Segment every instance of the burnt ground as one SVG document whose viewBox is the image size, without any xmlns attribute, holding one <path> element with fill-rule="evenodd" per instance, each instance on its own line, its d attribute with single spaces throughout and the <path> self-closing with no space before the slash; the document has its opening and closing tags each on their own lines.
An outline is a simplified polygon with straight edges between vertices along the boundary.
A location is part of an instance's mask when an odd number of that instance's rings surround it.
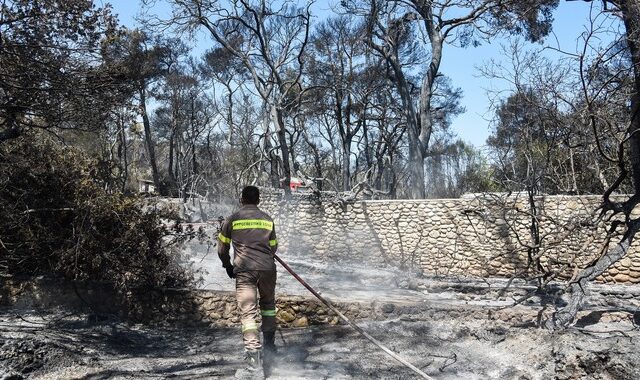
<svg viewBox="0 0 640 380">
<path fill-rule="evenodd" d="M 335 259 L 291 253 L 282 255 L 296 271 L 321 293 L 334 301 L 375 302 L 378 315 L 357 322 L 366 331 L 435 379 L 640 379 L 640 328 L 640 286 L 593 285 L 578 322 L 566 331 L 553 333 L 535 326 L 538 321 L 566 300 L 560 283 L 544 294 L 535 293 L 535 285 L 517 281 L 508 284 L 504 279 L 455 279 L 443 277 L 426 277 L 376 261 Z M 0 309 L 0 379 L 190 379 L 233 378 L 242 365 L 243 352 L 239 328 L 132 325 L 115 319 L 57 310 Z M 277 335 L 278 356 L 266 369 L 267 379 L 415 379 L 414 374 L 345 325 L 327 325 L 296 329 L 281 329 Z M 213 252 L 194 245 L 192 261 L 205 271 L 203 289 L 232 290 L 233 285 L 219 265 Z M 282 294 L 308 294 L 287 274 L 279 268 L 278 292 Z M 513 307 L 524 295 L 530 297 Z"/>
<path fill-rule="evenodd" d="M 508 318 L 509 308 L 502 311 L 507 317 L 489 319 L 487 308 L 468 304 L 466 298 L 480 302 L 481 292 L 471 292 L 469 283 L 444 286 L 436 282 L 430 292 L 440 300 L 431 307 L 422 305 L 413 312 L 391 313 L 382 321 L 360 321 L 359 325 L 379 340 L 436 379 L 640 379 L 638 315 L 592 305 L 593 310 L 585 313 L 575 326 L 562 333 L 550 333 L 518 318 Z M 128 325 L 115 319 L 50 311 L 0 309 L 0 374 L 0 378 L 66 379 L 151 379 L 164 378 L 187 379 L 232 378 L 242 366 L 242 348 L 238 329 L 232 328 Z M 402 379 L 415 378 L 412 372 L 393 360 L 347 326 L 339 325 L 280 330 L 277 336 L 278 358 L 265 370 L 268 379 Z M 532 304 L 514 309 L 513 315 L 527 315 L 526 311 L 540 309 Z M 449 307 L 444 300 L 453 294 L 458 298 Z"/>
</svg>

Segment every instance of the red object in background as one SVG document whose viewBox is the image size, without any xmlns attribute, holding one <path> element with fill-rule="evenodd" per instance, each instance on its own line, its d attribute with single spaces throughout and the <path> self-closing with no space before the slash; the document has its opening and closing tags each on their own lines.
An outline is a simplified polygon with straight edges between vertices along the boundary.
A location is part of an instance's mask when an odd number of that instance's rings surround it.
<svg viewBox="0 0 640 380">
<path fill-rule="evenodd" d="M 297 191 L 297 188 L 300 187 L 304 186 L 304 182 L 298 178 L 292 177 L 289 185 L 291 191 Z"/>
</svg>

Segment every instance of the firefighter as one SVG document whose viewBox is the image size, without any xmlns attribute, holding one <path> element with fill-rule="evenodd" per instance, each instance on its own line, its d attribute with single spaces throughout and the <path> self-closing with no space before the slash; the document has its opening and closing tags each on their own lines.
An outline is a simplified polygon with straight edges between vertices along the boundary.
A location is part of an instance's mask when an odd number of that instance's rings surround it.
<svg viewBox="0 0 640 380">
<path fill-rule="evenodd" d="M 229 277 L 236 279 L 236 298 L 241 315 L 242 331 L 245 350 L 245 360 L 250 371 L 262 370 L 262 346 L 257 321 L 259 307 L 262 318 L 261 328 L 263 335 L 264 348 L 267 353 L 275 353 L 276 349 L 274 342 L 276 326 L 275 292 L 276 274 L 274 255 L 278 247 L 273 219 L 257 207 L 260 201 L 259 190 L 256 186 L 246 186 L 242 191 L 240 202 L 243 207 L 224 221 L 218 237 L 218 255 Z M 232 265 L 229 252 L 233 243 L 234 257 Z M 259 303 L 257 298 L 259 292 Z"/>
</svg>

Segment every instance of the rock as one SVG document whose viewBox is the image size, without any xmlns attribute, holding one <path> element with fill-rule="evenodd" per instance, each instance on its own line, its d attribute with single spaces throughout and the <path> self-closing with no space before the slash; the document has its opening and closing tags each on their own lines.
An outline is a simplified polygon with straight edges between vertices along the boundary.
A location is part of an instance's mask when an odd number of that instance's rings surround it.
<svg viewBox="0 0 640 380">
<path fill-rule="evenodd" d="M 395 305 L 390 303 L 386 303 L 381 306 L 381 311 L 384 313 L 392 313 L 395 309 Z"/>
<path fill-rule="evenodd" d="M 302 317 L 295 320 L 292 324 L 293 327 L 307 327 L 309 326 L 309 322 L 306 316 L 302 316 Z"/>
<path fill-rule="evenodd" d="M 495 224 L 498 226 L 506 225 L 507 224 L 506 220 L 500 218 L 495 220 Z"/>
<path fill-rule="evenodd" d="M 640 278 L 640 272 L 634 271 L 630 271 L 628 274 L 631 278 L 636 279 Z"/>
<path fill-rule="evenodd" d="M 631 280 L 631 279 L 628 275 L 619 273 L 621 274 L 618 274 L 613 277 L 614 281 L 619 283 L 626 282 L 630 282 Z"/>
<path fill-rule="evenodd" d="M 237 308 L 236 304 L 232 302 L 229 302 L 225 304 L 225 308 L 223 314 L 223 315 L 228 316 L 232 315 L 236 309 Z"/>
<path fill-rule="evenodd" d="M 295 320 L 296 318 L 294 314 L 286 310 L 279 310 L 277 314 L 277 318 L 287 323 L 289 323 Z"/>
<path fill-rule="evenodd" d="M 600 317 L 599 322 L 604 323 L 612 323 L 624 321 L 628 321 L 633 320 L 633 316 L 631 313 L 623 312 L 607 312 L 609 313 L 605 313 Z"/>
<path fill-rule="evenodd" d="M 631 267 L 632 263 L 632 262 L 631 258 L 627 257 L 624 257 L 618 264 L 619 266 L 627 268 Z"/>
</svg>

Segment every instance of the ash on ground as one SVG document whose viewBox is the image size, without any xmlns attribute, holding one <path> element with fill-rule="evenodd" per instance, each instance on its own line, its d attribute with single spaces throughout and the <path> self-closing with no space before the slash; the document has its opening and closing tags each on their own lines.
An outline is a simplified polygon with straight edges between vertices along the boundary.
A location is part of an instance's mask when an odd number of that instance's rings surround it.
<svg viewBox="0 0 640 380">
<path fill-rule="evenodd" d="M 638 347 L 640 315 L 640 286 L 590 285 L 589 297 L 575 325 L 566 331 L 553 333 L 537 327 L 544 316 L 566 302 L 567 296 L 559 284 L 543 294 L 538 293 L 534 284 L 500 279 L 458 279 L 424 276 L 381 263 L 338 260 L 330 261 L 293 252 L 282 257 L 323 295 L 334 301 L 375 303 L 375 315 L 357 322 L 363 329 L 435 379 L 640 379 L 640 351 Z M 240 328 L 130 325 L 109 316 L 66 315 L 62 312 L 15 309 L 0 309 L 0 379 L 149 379 L 164 378 L 187 379 L 234 378 L 237 371 L 243 367 L 243 351 Z M 326 325 L 295 329 L 282 329 L 277 334 L 278 356 L 264 367 L 267 379 L 404 379 L 417 378 L 412 371 L 398 363 L 346 325 Z M 193 262 L 206 271 L 204 289 L 233 290 L 234 282 L 226 276 L 212 247 L 194 244 L 189 246 Z M 305 289 L 280 268 L 277 293 L 290 295 L 307 294 Z"/>
<path fill-rule="evenodd" d="M 638 341 L 640 334 L 633 319 L 595 318 L 565 332 L 553 334 L 539 328 L 451 312 L 447 318 L 435 318 L 430 314 L 397 315 L 385 321 L 363 321 L 358 324 L 376 338 L 436 379 L 629 379 L 640 378 Z M 239 330 L 234 328 L 168 326 L 148 327 L 79 315 L 65 316 L 56 313 L 40 314 L 32 310 L 3 310 L 0 314 L 1 345 L 0 350 L 0 379 L 133 379 L 174 378 L 179 379 L 234 378 L 236 371 L 242 367 L 243 352 Z M 401 379 L 415 378 L 414 374 L 379 350 L 347 326 L 314 326 L 309 328 L 281 330 L 277 335 L 278 356 L 264 368 L 268 379 Z"/>
</svg>

